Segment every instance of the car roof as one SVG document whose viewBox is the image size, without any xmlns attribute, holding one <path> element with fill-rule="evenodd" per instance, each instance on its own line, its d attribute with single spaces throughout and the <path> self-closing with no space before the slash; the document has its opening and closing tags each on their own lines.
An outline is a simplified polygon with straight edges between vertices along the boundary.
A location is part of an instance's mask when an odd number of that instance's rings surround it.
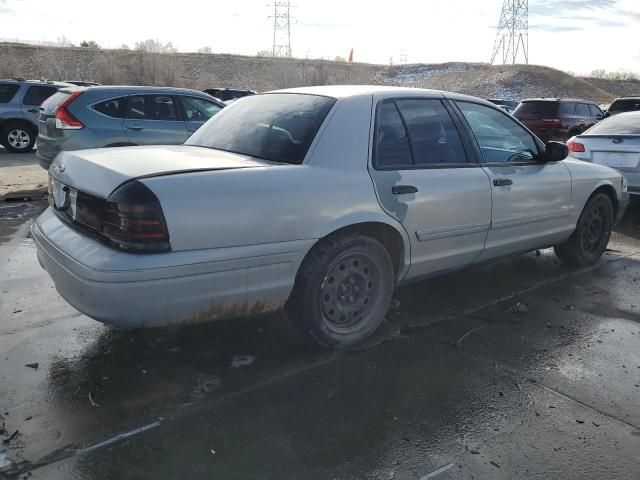
<svg viewBox="0 0 640 480">
<path fill-rule="evenodd" d="M 35 80 L 31 79 L 27 80 L 23 79 L 0 79 L 0 82 L 6 83 L 21 84 L 47 85 L 51 85 L 63 87 L 71 87 L 75 85 L 69 83 L 56 81 L 40 80 Z"/>
<path fill-rule="evenodd" d="M 92 93 L 109 92 L 145 93 L 173 93 L 178 94 L 180 93 L 192 95 L 196 94 L 202 96 L 209 97 L 211 96 L 201 91 L 184 88 L 152 86 L 132 86 L 120 85 L 114 86 L 108 85 L 90 86 L 92 87 L 78 86 L 69 84 L 69 89 L 76 91 L 91 91 Z"/>
<path fill-rule="evenodd" d="M 385 94 L 389 96 L 398 95 L 409 96 L 413 95 L 418 96 L 443 97 L 461 100 L 469 100 L 495 107 L 496 105 L 482 98 L 456 93 L 444 91 L 427 89 L 406 87 L 371 85 L 331 85 L 327 86 L 300 87 L 270 91 L 264 93 L 295 93 L 324 96 L 336 98 L 344 98 L 364 95 Z"/>
<path fill-rule="evenodd" d="M 523 99 L 522 102 L 575 102 L 588 103 L 595 104 L 595 102 L 588 100 L 576 98 L 531 98 L 529 99 Z"/>
<path fill-rule="evenodd" d="M 618 100 L 640 100 L 640 96 L 626 96 L 624 97 L 619 97 L 614 100 L 614 102 Z"/>
</svg>

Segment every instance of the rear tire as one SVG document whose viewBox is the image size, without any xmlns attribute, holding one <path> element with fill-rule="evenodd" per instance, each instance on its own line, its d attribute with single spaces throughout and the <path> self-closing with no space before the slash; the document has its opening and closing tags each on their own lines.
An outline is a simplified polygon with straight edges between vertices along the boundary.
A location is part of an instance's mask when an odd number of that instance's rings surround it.
<svg viewBox="0 0 640 480">
<path fill-rule="evenodd" d="M 561 244 L 554 246 L 554 250 L 557 257 L 564 262 L 579 266 L 584 266 L 593 264 L 601 257 L 608 245 L 614 221 L 614 209 L 610 199 L 605 193 L 598 193 L 588 201 L 580 217 L 575 230 L 569 239 Z"/>
<path fill-rule="evenodd" d="M 0 135 L 2 145 L 9 151 L 15 153 L 27 153 L 33 150 L 36 139 L 36 135 L 33 128 L 22 123 L 11 123 L 3 128 Z"/>
<path fill-rule="evenodd" d="M 376 330 L 383 320 L 389 305 L 394 287 L 394 271 L 390 255 L 384 246 L 373 238 L 353 233 L 339 233 L 322 240 L 315 246 L 305 259 L 298 273 L 293 292 L 286 306 L 288 317 L 298 329 L 323 347 L 335 349 L 348 347 L 363 341 Z"/>
</svg>

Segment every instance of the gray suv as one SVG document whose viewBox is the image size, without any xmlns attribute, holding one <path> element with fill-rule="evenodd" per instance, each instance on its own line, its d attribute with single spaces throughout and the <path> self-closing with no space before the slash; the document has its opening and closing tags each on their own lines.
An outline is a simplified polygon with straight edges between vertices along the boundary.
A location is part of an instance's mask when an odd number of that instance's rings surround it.
<svg viewBox="0 0 640 480">
<path fill-rule="evenodd" d="M 61 151 L 106 147 L 161 144 L 182 144 L 205 122 L 223 108 L 224 104 L 207 94 L 195 90 L 165 87 L 96 86 L 92 87 L 75 87 L 62 89 L 46 101 L 40 108 L 37 155 L 43 168 L 48 169 L 55 155 Z"/>
<path fill-rule="evenodd" d="M 16 79 L 14 80 L 0 80 L 0 144 L 10 151 L 17 153 L 26 153 L 33 149 L 38 131 L 38 121 L 39 107 L 42 102 L 62 88 L 72 86 L 66 83 Z"/>
</svg>

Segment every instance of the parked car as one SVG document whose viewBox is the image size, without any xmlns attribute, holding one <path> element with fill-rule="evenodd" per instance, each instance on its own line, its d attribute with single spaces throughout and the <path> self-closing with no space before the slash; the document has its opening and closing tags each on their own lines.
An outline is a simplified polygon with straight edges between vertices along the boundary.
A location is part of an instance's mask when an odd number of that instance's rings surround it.
<svg viewBox="0 0 640 480">
<path fill-rule="evenodd" d="M 46 101 L 40 109 L 37 155 L 43 168 L 48 169 L 53 158 L 61 151 L 121 146 L 164 144 L 182 144 L 205 122 L 223 108 L 224 104 L 209 95 L 194 90 L 163 87 L 98 86 L 64 88 Z"/>
<path fill-rule="evenodd" d="M 553 141 L 545 145 L 520 123 L 493 104 L 474 97 L 419 89 L 355 86 L 330 86 L 293 89 L 251 96 L 226 108 L 181 146 L 157 146 L 61 152 L 50 168 L 50 206 L 31 227 L 40 263 L 48 271 L 61 295 L 78 310 L 97 320 L 114 325 L 146 327 L 221 319 L 265 313 L 285 307 L 291 320 L 321 345 L 336 348 L 359 343 L 376 329 L 384 317 L 396 285 L 516 253 L 554 245 L 560 259 L 581 265 L 594 263 L 605 251 L 614 222 L 622 215 L 628 199 L 620 173 L 607 167 L 565 158 L 567 146 Z"/>
<path fill-rule="evenodd" d="M 16 79 L 14 80 L 0 80 L 0 144 L 10 151 L 16 153 L 27 153 L 33 149 L 38 131 L 38 108 L 43 101 L 55 93 L 61 88 L 71 86 L 67 83 L 30 80 Z"/>
<path fill-rule="evenodd" d="M 606 111 L 606 116 L 609 116 L 625 112 L 634 111 L 640 111 L 640 97 L 620 97 L 613 101 Z"/>
<path fill-rule="evenodd" d="M 224 102 L 234 101 L 235 100 L 247 96 L 254 95 L 258 92 L 251 90 L 242 89 L 220 88 L 205 89 L 204 92 Z"/>
<path fill-rule="evenodd" d="M 100 86 L 101 84 L 96 82 L 81 80 L 68 80 L 64 82 L 67 83 L 77 86 Z"/>
<path fill-rule="evenodd" d="M 514 111 L 513 115 L 524 124 L 543 141 L 558 141 L 565 142 L 573 136 L 581 133 L 592 126 L 603 118 L 604 114 L 596 103 L 584 100 L 559 99 L 531 99 L 523 100 Z"/>
<path fill-rule="evenodd" d="M 512 114 L 514 110 L 514 107 L 508 106 L 510 105 L 496 104 L 497 106 L 501 108 L 506 112 L 510 114 Z"/>
<path fill-rule="evenodd" d="M 608 166 L 617 169 L 627 178 L 629 194 L 640 195 L 640 111 L 632 111 L 623 113 L 607 118 L 582 134 L 574 137 L 568 141 L 567 145 L 572 157 L 589 162 Z"/>
<path fill-rule="evenodd" d="M 511 109 L 515 109 L 518 105 L 520 101 L 497 98 L 490 98 L 486 100 L 499 106 L 507 106 L 511 108 Z"/>
</svg>

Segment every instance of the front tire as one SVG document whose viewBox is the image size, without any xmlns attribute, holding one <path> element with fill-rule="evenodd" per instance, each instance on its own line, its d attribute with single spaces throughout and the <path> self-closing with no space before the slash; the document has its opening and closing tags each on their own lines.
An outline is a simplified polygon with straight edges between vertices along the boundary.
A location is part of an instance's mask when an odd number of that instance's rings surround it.
<svg viewBox="0 0 640 480">
<path fill-rule="evenodd" d="M 33 129 L 22 124 L 11 124 L 2 129 L 0 136 L 2 145 L 9 151 L 15 153 L 27 153 L 33 150 L 36 139 L 36 135 L 33 130 Z"/>
<path fill-rule="evenodd" d="M 383 320 L 389 305 L 394 286 L 394 271 L 390 255 L 384 246 L 373 238 L 353 233 L 339 233 L 322 240 L 315 246 L 304 261 L 297 276 L 293 292 L 286 306 L 287 315 L 298 329 L 324 347 L 336 349 L 348 347 L 363 341 L 376 330 Z"/>
<path fill-rule="evenodd" d="M 555 255 L 562 261 L 578 266 L 584 266 L 593 264 L 602 256 L 608 244 L 613 226 L 614 220 L 614 209 L 610 199 L 605 193 L 598 193 L 588 201 L 579 219 L 576 229 L 568 240 L 554 247 Z"/>
</svg>

